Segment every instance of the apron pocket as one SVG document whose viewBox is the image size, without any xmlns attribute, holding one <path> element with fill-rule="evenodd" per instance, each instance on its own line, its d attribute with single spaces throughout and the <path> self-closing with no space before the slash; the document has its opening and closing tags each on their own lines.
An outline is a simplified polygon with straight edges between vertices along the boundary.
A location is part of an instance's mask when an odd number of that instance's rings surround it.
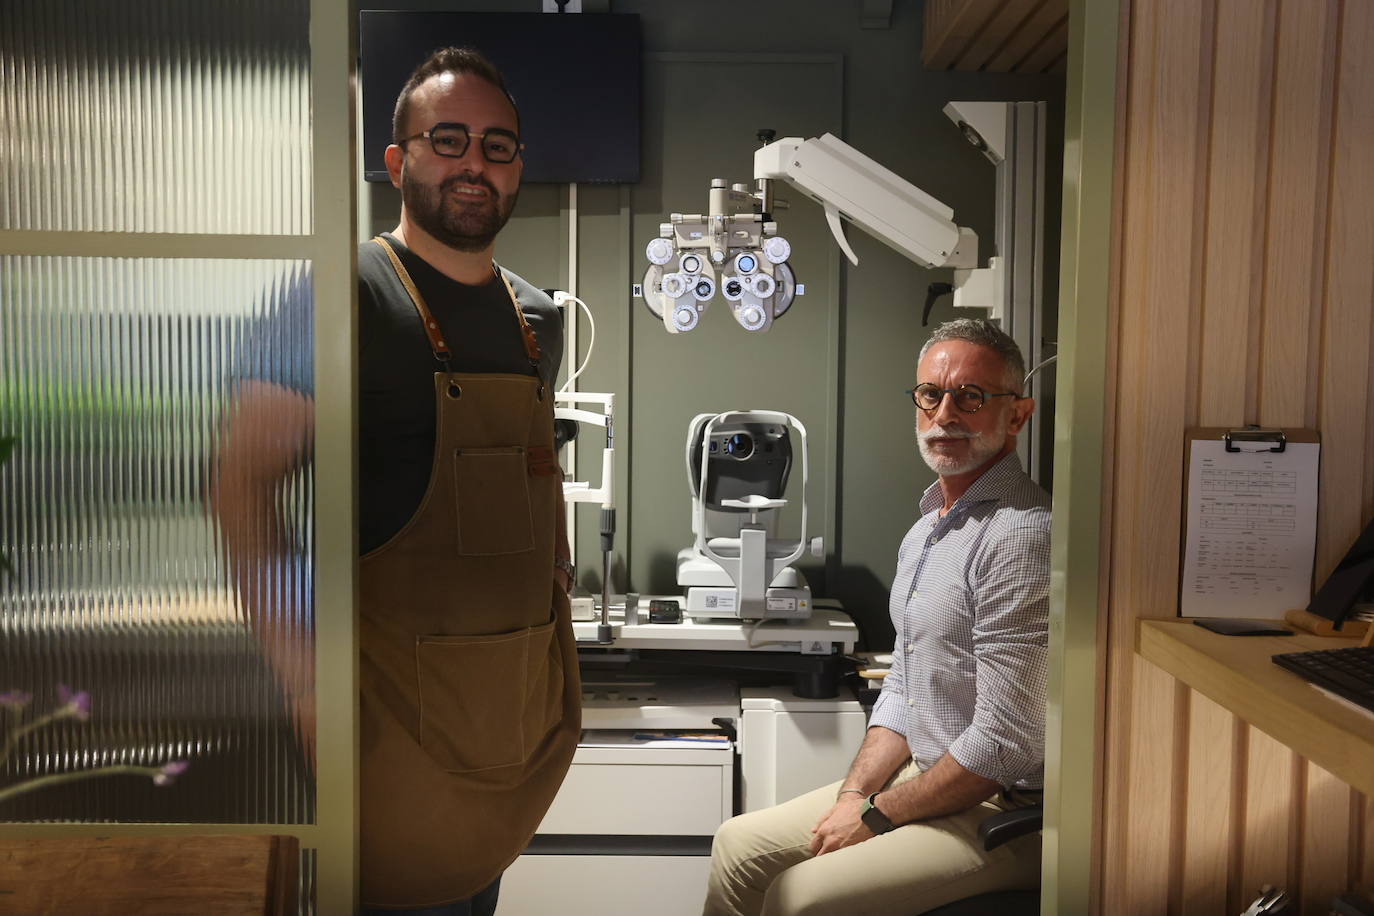
<svg viewBox="0 0 1374 916">
<path fill-rule="evenodd" d="M 422 750 L 449 772 L 471 772 L 523 764 L 561 714 L 561 702 L 554 706 L 547 701 L 551 694 L 561 698 L 562 665 L 552 665 L 554 623 L 495 635 L 469 636 L 417 636 L 416 657 L 419 693 L 419 734 Z"/>
<path fill-rule="evenodd" d="M 454 456 L 455 494 L 457 518 L 458 553 L 465 556 L 488 556 L 520 553 L 533 550 L 534 542 L 529 490 L 526 452 L 523 447 L 455 449 Z"/>
</svg>

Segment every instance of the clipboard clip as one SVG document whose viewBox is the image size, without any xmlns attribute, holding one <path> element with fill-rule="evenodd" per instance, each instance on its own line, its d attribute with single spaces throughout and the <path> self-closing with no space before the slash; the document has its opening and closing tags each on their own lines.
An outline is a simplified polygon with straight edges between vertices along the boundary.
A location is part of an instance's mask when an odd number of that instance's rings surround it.
<svg viewBox="0 0 1374 916">
<path fill-rule="evenodd" d="M 1242 429 L 1233 429 L 1226 432 L 1223 438 L 1225 452 L 1239 452 L 1243 450 L 1232 443 L 1243 442 L 1271 442 L 1277 444 L 1265 451 L 1276 453 L 1286 452 L 1287 437 L 1281 429 L 1267 429 L 1254 425 L 1249 425 Z"/>
</svg>

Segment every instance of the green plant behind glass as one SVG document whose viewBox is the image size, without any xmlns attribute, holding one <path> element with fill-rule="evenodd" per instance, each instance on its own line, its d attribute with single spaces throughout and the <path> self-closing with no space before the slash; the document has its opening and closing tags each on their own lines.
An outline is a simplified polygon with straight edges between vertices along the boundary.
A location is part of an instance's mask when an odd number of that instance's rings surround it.
<svg viewBox="0 0 1374 916">
<path fill-rule="evenodd" d="M 0 467 L 3 467 L 10 459 L 13 453 L 14 447 L 17 441 L 16 437 L 9 436 L 7 437 L 0 437 Z M 12 574 L 12 568 L 5 553 L 0 550 L 0 570 L 7 574 Z"/>
<path fill-rule="evenodd" d="M 46 714 L 34 715 L 29 708 L 33 695 L 16 687 L 0 693 L 0 774 L 11 755 L 28 735 L 64 718 L 84 722 L 90 718 L 91 700 L 89 693 L 58 685 L 58 706 Z M 116 775 L 138 775 L 150 777 L 157 786 L 168 786 L 189 767 L 185 760 L 170 760 L 160 766 L 115 765 L 36 777 L 8 785 L 0 784 L 0 804 L 19 795 L 47 787 L 97 776 Z M 0 468 L 12 458 L 17 437 L 0 437 Z M 12 568 L 6 556 L 0 551 L 0 570 L 12 575 Z"/>
</svg>

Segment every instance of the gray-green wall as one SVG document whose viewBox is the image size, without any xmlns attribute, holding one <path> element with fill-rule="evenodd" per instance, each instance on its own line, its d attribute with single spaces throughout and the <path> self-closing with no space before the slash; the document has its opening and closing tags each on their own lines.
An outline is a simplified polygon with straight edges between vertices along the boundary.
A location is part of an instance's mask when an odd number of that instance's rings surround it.
<svg viewBox="0 0 1374 916">
<path fill-rule="evenodd" d="M 808 291 L 766 336 L 738 328 L 718 296 L 696 332 L 672 336 L 629 291 L 647 267 L 642 250 L 669 212 L 704 212 L 711 177 L 750 180 L 756 128 L 770 127 L 780 136 L 813 136 L 829 130 L 952 207 L 958 223 L 978 232 L 986 259 L 993 235 L 993 170 L 940 111 L 948 100 L 1046 100 L 1052 141 L 1062 136 L 1064 77 L 924 71 L 921 64 L 921 4 L 896 0 L 888 28 L 862 29 L 860 0 L 769 0 L 762 2 L 615 0 L 609 11 L 640 14 L 644 36 L 643 179 L 635 186 L 580 185 L 577 192 L 578 292 L 597 316 L 597 350 L 577 387 L 620 395 L 618 437 L 620 504 L 613 587 L 648 592 L 673 591 L 673 556 L 691 540 L 683 451 L 687 421 L 697 412 L 756 407 L 786 410 L 807 424 L 811 453 L 810 534 L 826 537 L 826 560 L 806 569 L 818 596 L 843 600 L 873 647 L 892 645 L 886 605 L 899 540 L 915 518 L 918 496 L 934 479 L 914 448 L 912 408 L 901 391 L 912 386 L 915 355 L 928 335 L 919 318 L 927 284 L 950 273 L 924 270 L 855 228 L 847 232 L 861 263 L 849 266 L 831 240 L 820 209 L 795 191 L 778 190 L 793 206 L 777 213 L 779 232 L 793 243 L 792 266 Z M 501 262 L 542 287 L 567 286 L 569 197 L 566 186 L 528 185 L 496 249 Z M 599 590 L 597 511 L 577 511 L 580 582 Z M 1047 266 L 1057 265 L 1060 148 L 1051 148 L 1047 165 Z M 388 185 L 372 184 L 362 201 L 373 232 L 394 227 L 400 196 Z M 369 8 L 519 11 L 539 4 L 408 2 L 365 3 Z M 599 441 L 587 433 L 579 477 L 598 475 Z M 947 296 L 935 310 L 931 324 L 954 316 Z M 1044 300 L 1053 308 L 1055 292 L 1050 268 Z M 796 514 L 788 511 L 782 531 L 794 531 Z M 788 492 L 795 499 L 801 490 L 798 474 Z"/>
</svg>

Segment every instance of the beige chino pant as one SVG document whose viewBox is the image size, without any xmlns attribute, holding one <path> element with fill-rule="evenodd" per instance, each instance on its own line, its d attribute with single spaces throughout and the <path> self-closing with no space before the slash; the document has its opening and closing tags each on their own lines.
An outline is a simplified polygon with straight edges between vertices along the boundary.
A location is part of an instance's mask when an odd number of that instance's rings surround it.
<svg viewBox="0 0 1374 916">
<path fill-rule="evenodd" d="M 734 817 L 721 826 L 714 839 L 705 916 L 908 916 L 981 893 L 1037 887 L 1040 875 L 1040 834 L 1021 837 L 990 851 L 984 851 L 975 831 L 984 817 L 1037 799 L 996 797 L 956 815 L 911 824 L 817 858 L 810 853 L 811 828 L 829 810 L 842 783 L 838 781 L 775 807 Z M 921 772 L 914 762 L 904 767 L 888 785 L 898 785 Z"/>
</svg>

